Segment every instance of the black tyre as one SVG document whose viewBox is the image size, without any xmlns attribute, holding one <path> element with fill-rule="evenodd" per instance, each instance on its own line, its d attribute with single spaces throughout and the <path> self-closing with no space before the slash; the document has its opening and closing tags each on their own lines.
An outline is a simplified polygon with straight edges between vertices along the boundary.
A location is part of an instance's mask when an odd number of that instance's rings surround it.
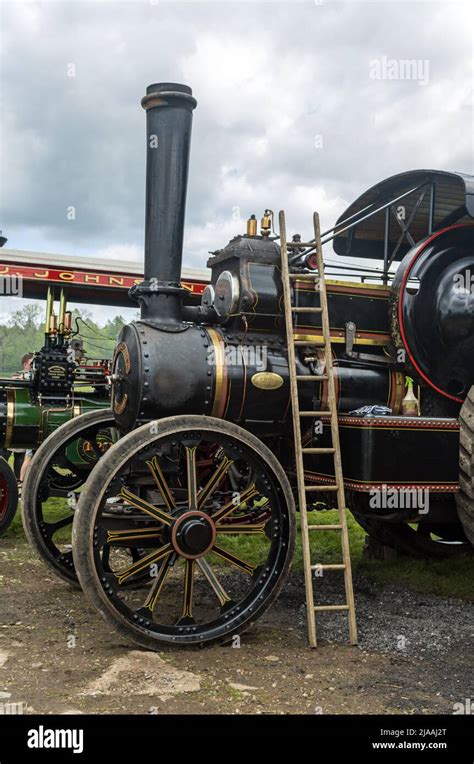
<svg viewBox="0 0 474 764">
<path fill-rule="evenodd" d="M 13 520 L 15 516 L 18 504 L 18 489 L 17 480 L 13 472 L 5 459 L 0 456 L 0 535 L 5 532 Z"/>
<path fill-rule="evenodd" d="M 456 497 L 458 515 L 463 526 L 466 535 L 472 545 L 474 545 L 474 386 L 472 386 L 460 413 L 460 490 Z"/>
<path fill-rule="evenodd" d="M 163 644 L 186 645 L 205 644 L 229 640 L 246 628 L 266 610 L 276 597 L 287 575 L 294 548 L 295 510 L 292 492 L 282 466 L 271 452 L 261 441 L 238 426 L 213 418 L 201 416 L 178 416 L 144 425 L 125 436 L 106 453 L 89 477 L 80 498 L 73 526 L 73 555 L 80 582 L 85 594 L 109 624 L 127 638 L 148 649 L 161 649 Z M 127 526 L 125 520 L 119 525 L 110 520 L 107 509 L 118 496 L 125 500 L 133 511 L 141 511 L 141 521 Z M 120 546 L 134 544 L 147 549 L 147 555 L 131 566 L 120 558 Z M 152 584 L 126 591 L 118 585 L 146 570 L 152 578 Z M 230 481 L 229 469 L 237 466 Z"/>
</svg>

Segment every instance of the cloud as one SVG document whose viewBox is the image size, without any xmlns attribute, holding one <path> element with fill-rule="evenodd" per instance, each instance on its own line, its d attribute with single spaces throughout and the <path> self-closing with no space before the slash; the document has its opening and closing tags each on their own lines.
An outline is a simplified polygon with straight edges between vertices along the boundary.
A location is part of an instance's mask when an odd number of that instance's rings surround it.
<svg viewBox="0 0 474 764">
<path fill-rule="evenodd" d="M 139 104 L 147 84 L 158 80 L 184 81 L 192 86 L 198 101 L 194 122 L 185 240 L 185 264 L 203 267 L 208 251 L 221 246 L 244 227 L 244 220 L 252 213 L 260 215 L 264 208 L 286 209 L 290 229 L 309 233 L 313 208 L 321 212 L 323 228 L 331 226 L 345 207 L 368 186 L 394 173 L 418 167 L 473 171 L 472 137 L 471 6 L 458 3 L 217 3 L 81 2 L 3 3 L 1 90 L 3 95 L 2 128 L 2 226 L 9 247 L 140 260 L 143 244 L 145 161 L 145 115 Z M 429 62 L 429 81 L 423 86 L 412 80 L 371 80 L 370 64 L 385 57 L 392 59 L 418 59 Z"/>
</svg>

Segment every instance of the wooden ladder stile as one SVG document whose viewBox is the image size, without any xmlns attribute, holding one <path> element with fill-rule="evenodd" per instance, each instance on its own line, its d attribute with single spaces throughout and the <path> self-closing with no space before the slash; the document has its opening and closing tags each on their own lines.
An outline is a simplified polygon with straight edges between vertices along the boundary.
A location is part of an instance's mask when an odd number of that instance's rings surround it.
<svg viewBox="0 0 474 764">
<path fill-rule="evenodd" d="M 288 253 L 293 249 L 304 247 L 301 243 L 287 242 L 285 213 L 280 211 L 279 219 L 284 310 L 288 349 L 288 357 L 295 450 L 296 472 L 300 514 L 309 642 L 311 647 L 317 647 L 316 626 L 316 612 L 327 611 L 339 611 L 348 613 L 349 638 L 352 645 L 357 645 L 357 631 L 345 498 L 339 435 L 337 404 L 333 366 L 329 317 L 320 230 L 319 214 L 313 213 L 314 241 L 305 246 L 315 247 L 317 267 L 313 272 L 290 273 Z M 340 570 L 344 571 L 345 603 L 338 605 L 314 605 L 313 572 L 317 570 Z M 341 539 L 342 563 L 316 565 L 311 562 L 310 531 L 340 531 Z M 312 491 L 336 492 L 339 523 L 310 525 L 308 521 L 308 510 L 307 493 Z M 303 448 L 300 417 L 319 417 L 326 414 L 330 419 L 332 447 L 316 448 Z M 305 481 L 304 454 L 332 454 L 334 461 L 335 483 L 307 485 Z M 327 381 L 328 409 L 323 411 L 300 411 L 298 384 L 312 381 Z M 298 375 L 297 370 L 295 347 L 319 345 L 324 352 L 325 366 L 324 373 L 316 375 Z M 323 342 L 295 340 L 294 316 L 305 312 L 321 314 Z M 297 281 L 313 283 L 315 292 L 319 292 L 320 305 L 307 308 L 293 305 L 292 298 L 292 285 Z"/>
</svg>

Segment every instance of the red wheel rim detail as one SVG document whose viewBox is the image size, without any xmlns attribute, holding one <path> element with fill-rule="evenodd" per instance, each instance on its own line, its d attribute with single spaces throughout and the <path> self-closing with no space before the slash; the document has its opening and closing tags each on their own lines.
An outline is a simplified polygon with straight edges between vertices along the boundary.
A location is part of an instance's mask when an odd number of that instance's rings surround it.
<svg viewBox="0 0 474 764">
<path fill-rule="evenodd" d="M 403 343 L 412 364 L 419 374 L 431 388 L 435 390 L 443 396 L 460 403 L 464 403 L 464 399 L 452 395 L 441 389 L 431 381 L 421 369 L 411 352 L 407 341 L 403 321 L 402 298 L 413 266 L 420 256 L 430 244 L 433 241 L 441 235 L 449 231 L 464 227 L 471 228 L 474 226 L 464 223 L 447 227 L 436 232 L 426 240 L 415 254 L 403 277 L 398 306 L 398 316 L 400 331 Z"/>
<path fill-rule="evenodd" d="M 187 559 L 193 560 L 203 556 L 211 550 L 216 540 L 216 526 L 210 517 L 204 512 L 192 510 L 181 515 L 174 525 L 172 531 L 171 538 L 173 546 L 178 553 L 183 557 Z M 204 550 L 196 554 L 187 553 L 181 548 L 177 538 L 177 533 L 181 525 L 191 518 L 202 518 L 209 526 L 211 530 L 211 537 L 207 546 Z"/>
</svg>

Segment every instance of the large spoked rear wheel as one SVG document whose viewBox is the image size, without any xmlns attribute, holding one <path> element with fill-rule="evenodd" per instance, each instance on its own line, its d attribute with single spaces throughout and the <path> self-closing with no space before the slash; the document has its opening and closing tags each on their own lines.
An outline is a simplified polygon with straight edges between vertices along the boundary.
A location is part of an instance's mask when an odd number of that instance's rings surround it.
<svg viewBox="0 0 474 764">
<path fill-rule="evenodd" d="M 102 409 L 78 416 L 55 430 L 41 445 L 33 456 L 23 487 L 22 496 L 22 518 L 25 535 L 44 563 L 61 579 L 75 586 L 79 586 L 73 564 L 71 542 L 72 520 L 80 491 L 93 467 L 112 443 L 114 420 L 111 410 Z"/>
<path fill-rule="evenodd" d="M 13 520 L 17 509 L 18 501 L 18 489 L 16 477 L 5 459 L 0 457 L 0 535 L 5 532 Z"/>
<path fill-rule="evenodd" d="M 457 511 L 466 535 L 474 546 L 474 386 L 472 386 L 460 413 L 460 490 L 456 495 Z"/>
<path fill-rule="evenodd" d="M 91 474 L 81 495 L 73 527 L 73 555 L 81 586 L 91 602 L 114 628 L 147 649 L 160 649 L 164 644 L 189 645 L 229 640 L 256 620 L 276 597 L 288 572 L 294 548 L 295 508 L 291 489 L 281 464 L 260 440 L 234 424 L 205 416 L 179 416 L 144 425 L 124 437 L 106 453 Z M 116 500 L 123 500 L 136 515 L 133 527 L 124 517 L 120 523 L 107 516 L 107 507 Z M 120 584 L 147 570 L 152 582 L 126 592 Z M 125 545 L 145 549 L 147 554 L 131 566 L 121 553 Z"/>
</svg>

